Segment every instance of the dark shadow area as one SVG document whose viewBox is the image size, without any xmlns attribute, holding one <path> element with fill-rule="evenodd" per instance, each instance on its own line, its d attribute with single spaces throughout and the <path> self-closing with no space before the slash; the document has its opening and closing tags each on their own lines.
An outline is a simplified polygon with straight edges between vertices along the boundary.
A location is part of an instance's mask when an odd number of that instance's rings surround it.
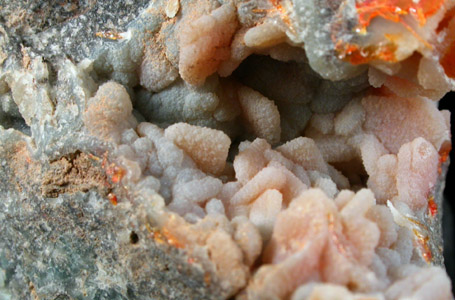
<svg viewBox="0 0 455 300">
<path fill-rule="evenodd" d="M 455 282 L 455 230 L 454 226 L 455 196 L 455 155 L 454 151 L 451 151 L 450 156 L 451 164 L 447 173 L 446 184 L 444 192 L 443 220 L 442 224 L 444 241 L 444 253 L 445 265 L 452 282 L 452 289 L 454 293 L 455 291 L 453 282 Z M 455 92 L 448 93 L 440 102 L 439 108 L 449 110 L 451 111 L 451 121 L 452 145 L 454 145 L 454 140 L 453 135 L 455 131 L 454 129 L 455 119 Z"/>
<path fill-rule="evenodd" d="M 12 128 L 22 132 L 27 135 L 31 136 L 31 130 L 21 115 L 18 108 L 14 102 L 9 92 L 5 94 L 0 96 L 0 125 L 5 129 Z"/>
<path fill-rule="evenodd" d="M 7 116 L 2 116 L 4 117 L 0 117 L 0 125 L 4 127 L 6 129 L 12 128 L 22 132 L 30 137 L 31 133 L 30 127 L 26 124 L 24 119 L 23 118 Z"/>
</svg>

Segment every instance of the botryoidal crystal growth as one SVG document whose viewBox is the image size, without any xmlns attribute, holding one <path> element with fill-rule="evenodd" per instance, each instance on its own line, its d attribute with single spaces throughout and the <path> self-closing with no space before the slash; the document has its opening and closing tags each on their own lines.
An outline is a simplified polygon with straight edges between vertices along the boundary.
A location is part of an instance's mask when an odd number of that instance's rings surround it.
<svg viewBox="0 0 455 300">
<path fill-rule="evenodd" d="M 132 3 L 103 1 L 55 6 L 39 2 L 1 3 L 0 50 L 0 299 L 293 299 L 452 299 L 450 281 L 442 265 L 441 196 L 450 148 L 450 112 L 437 110 L 437 101 L 455 87 L 455 0 L 336 0 L 157 0 Z"/>
</svg>

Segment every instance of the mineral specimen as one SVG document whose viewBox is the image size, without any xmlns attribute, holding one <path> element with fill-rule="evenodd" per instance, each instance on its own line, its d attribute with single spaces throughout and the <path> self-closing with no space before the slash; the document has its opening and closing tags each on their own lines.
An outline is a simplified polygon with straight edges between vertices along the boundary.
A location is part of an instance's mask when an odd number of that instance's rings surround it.
<svg viewBox="0 0 455 300">
<path fill-rule="evenodd" d="M 0 2 L 0 299 L 307 299 L 452 299 L 451 283 L 442 266 L 441 196 L 450 148 L 450 112 L 437 110 L 437 101 L 455 86 L 455 0 L 230 0 L 78 1 L 59 3 L 37 1 Z"/>
</svg>

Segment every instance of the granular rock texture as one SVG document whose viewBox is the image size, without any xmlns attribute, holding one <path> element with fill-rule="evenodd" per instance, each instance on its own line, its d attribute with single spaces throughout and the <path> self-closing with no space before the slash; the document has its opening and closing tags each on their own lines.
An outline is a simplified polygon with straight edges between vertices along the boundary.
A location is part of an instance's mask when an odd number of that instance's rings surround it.
<svg viewBox="0 0 455 300">
<path fill-rule="evenodd" d="M 107 182 L 107 177 L 105 173 L 100 167 L 96 167 L 89 155 L 78 152 L 50 163 L 49 168 L 42 176 L 41 190 L 44 197 L 54 198 L 64 193 L 74 193 L 79 191 L 86 192 L 92 189 L 97 189 L 100 194 L 104 196 L 107 194 L 106 189 L 108 185 Z"/>
<path fill-rule="evenodd" d="M 437 101 L 455 86 L 455 0 L 418 1 L 206 0 L 159 0 L 151 1 L 85 1 L 54 4 L 46 1 L 0 2 L 0 299 L 321 299 L 452 299 L 450 281 L 443 268 L 441 225 L 442 191 L 451 147 L 450 112 L 437 110 Z"/>
<path fill-rule="evenodd" d="M 49 170 L 41 176 L 36 163 L 30 162 L 31 152 L 26 148 L 28 141 L 20 133 L 10 130 L 4 130 L 1 137 L 2 149 L 0 189 L 1 195 L 1 214 L 2 222 L 1 267 L 2 299 L 181 299 L 189 297 L 200 299 L 217 299 L 217 286 L 204 283 L 205 274 L 202 270 L 190 267 L 185 259 L 179 255 L 178 251 L 162 242 L 158 243 L 152 237 L 160 232 L 142 230 L 128 218 L 132 215 L 136 215 L 141 209 L 130 203 L 119 203 L 113 211 L 112 205 L 104 196 L 96 190 L 91 191 L 75 190 L 74 182 L 67 185 L 74 190 L 62 190 L 59 194 L 41 195 L 39 178 L 47 179 L 50 172 L 55 172 L 56 161 L 42 167 Z M 93 164 L 90 172 L 105 173 L 100 165 Z M 77 160 L 88 162 L 84 158 L 85 154 L 81 153 L 73 159 L 73 167 Z M 33 175 L 29 176 L 22 172 L 22 166 Z M 62 164 L 68 160 L 64 157 L 57 163 Z"/>
</svg>

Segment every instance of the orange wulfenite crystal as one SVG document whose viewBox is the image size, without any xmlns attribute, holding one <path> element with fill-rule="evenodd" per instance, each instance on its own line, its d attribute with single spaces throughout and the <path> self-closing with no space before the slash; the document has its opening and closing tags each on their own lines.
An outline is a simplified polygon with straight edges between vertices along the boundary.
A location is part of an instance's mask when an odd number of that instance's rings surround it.
<svg viewBox="0 0 455 300">
<path fill-rule="evenodd" d="M 288 14 L 285 9 L 281 4 L 281 0 L 270 0 L 271 3 L 279 13 L 280 14 L 283 21 L 291 30 L 293 30 L 292 23 L 290 19 Z"/>
<path fill-rule="evenodd" d="M 354 65 L 364 64 L 377 59 L 390 62 L 395 62 L 396 58 L 394 53 L 396 49 L 396 45 L 392 44 L 388 44 L 378 47 L 370 46 L 362 48 L 355 44 L 346 44 L 341 41 L 338 41 L 335 47 L 336 50 L 339 54 L 339 58 L 349 62 Z"/>
<path fill-rule="evenodd" d="M 114 206 L 118 204 L 118 200 L 116 195 L 112 193 L 109 193 L 108 196 L 108 198 L 110 201 Z"/>
<path fill-rule="evenodd" d="M 427 237 L 429 236 L 425 236 L 417 230 L 414 229 L 413 231 L 417 238 L 417 242 L 421 249 L 421 252 L 422 256 L 427 263 L 431 263 L 432 259 L 432 253 L 428 245 L 429 238 Z"/>
<path fill-rule="evenodd" d="M 164 244 L 164 238 L 160 231 L 156 230 L 152 230 L 151 235 L 153 239 L 154 239 L 156 243 L 163 244 Z"/>
<path fill-rule="evenodd" d="M 431 217 L 433 217 L 437 214 L 438 210 L 438 207 L 435 201 L 434 202 L 434 197 L 435 196 L 431 195 L 428 200 L 428 210 Z"/>
<path fill-rule="evenodd" d="M 422 0 L 418 1 L 406 0 L 368 0 L 364 1 L 357 1 L 356 6 L 359 17 L 359 24 L 363 30 L 370 24 L 371 20 L 378 16 L 394 22 L 399 22 L 401 16 L 407 15 L 411 15 L 418 21 L 421 26 L 426 23 L 426 19 L 436 13 L 443 4 L 444 0 Z"/>
<path fill-rule="evenodd" d="M 94 35 L 96 35 L 96 37 L 108 39 L 113 40 L 118 40 L 123 38 L 118 32 L 109 30 L 108 31 L 102 32 L 98 32 Z"/>
<path fill-rule="evenodd" d="M 442 164 L 446 162 L 449 156 L 451 149 L 450 147 L 448 150 L 443 150 L 445 151 L 440 152 L 439 156 L 438 173 L 439 174 L 443 173 L 442 172 Z"/>
<path fill-rule="evenodd" d="M 184 248 L 184 245 L 173 235 L 165 228 L 162 230 L 162 234 L 166 239 L 168 244 L 169 244 L 177 248 Z"/>
<path fill-rule="evenodd" d="M 123 169 L 113 164 L 112 164 L 107 168 L 106 173 L 111 179 L 113 183 L 119 183 L 126 173 L 127 172 Z"/>
</svg>

